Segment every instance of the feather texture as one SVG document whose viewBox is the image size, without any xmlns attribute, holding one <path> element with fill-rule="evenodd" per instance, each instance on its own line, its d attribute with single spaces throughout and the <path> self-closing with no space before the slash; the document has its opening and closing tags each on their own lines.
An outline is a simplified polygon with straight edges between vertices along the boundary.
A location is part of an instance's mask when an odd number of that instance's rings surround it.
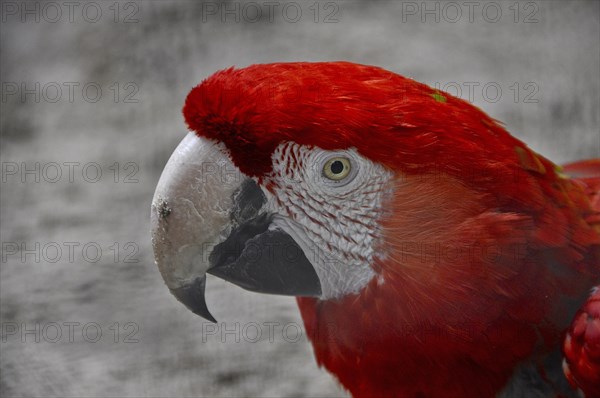
<svg viewBox="0 0 600 398">
<path fill-rule="evenodd" d="M 532 371 L 542 380 L 546 356 L 560 347 L 560 340 L 589 289 L 600 282 L 599 188 L 597 180 L 569 179 L 561 169 L 509 134 L 501 125 L 470 103 L 380 68 L 343 62 L 267 64 L 220 71 L 191 90 L 182 112 L 189 127 L 197 134 L 224 142 L 241 171 L 260 180 L 272 170 L 271 156 L 276 147 L 287 140 L 328 150 L 355 148 L 360 154 L 386 167 L 394 174 L 393 195 L 388 198 L 379 221 L 383 232 L 373 268 L 378 275 L 361 291 L 338 300 L 297 299 L 318 362 L 336 375 L 342 384 L 356 396 L 451 397 L 491 397 L 499 394 L 516 377 Z M 575 326 L 570 335 L 573 340 L 581 341 L 581 329 Z M 580 368 L 571 368 L 572 379 L 579 380 Z M 561 384 L 547 379 L 546 389 Z M 555 393 L 574 394 L 556 387 Z"/>
</svg>

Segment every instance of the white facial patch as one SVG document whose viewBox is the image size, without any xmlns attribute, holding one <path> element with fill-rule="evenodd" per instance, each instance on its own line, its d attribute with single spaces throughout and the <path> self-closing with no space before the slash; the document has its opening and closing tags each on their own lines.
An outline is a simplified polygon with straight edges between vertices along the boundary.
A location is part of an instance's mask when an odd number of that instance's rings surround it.
<svg viewBox="0 0 600 398">
<path fill-rule="evenodd" d="M 270 187 L 271 192 L 267 192 L 267 210 L 276 214 L 270 228 L 283 230 L 291 236 L 302 249 L 305 255 L 314 266 L 321 283 L 323 299 L 335 298 L 358 292 L 376 275 L 371 266 L 375 255 L 383 256 L 383 253 L 375 253 L 374 248 L 380 236 L 379 219 L 382 213 L 382 197 L 391 194 L 388 182 L 392 179 L 392 172 L 360 155 L 355 149 L 328 151 L 315 147 L 301 145 L 291 142 L 286 142 L 277 147 L 272 156 L 273 166 L 272 172 L 262 180 L 262 185 Z"/>
</svg>

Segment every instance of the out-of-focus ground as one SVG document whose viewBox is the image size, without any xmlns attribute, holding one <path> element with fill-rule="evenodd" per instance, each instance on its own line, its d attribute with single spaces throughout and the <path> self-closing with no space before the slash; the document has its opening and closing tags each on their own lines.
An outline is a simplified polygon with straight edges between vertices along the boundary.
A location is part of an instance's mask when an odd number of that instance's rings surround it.
<svg viewBox="0 0 600 398">
<path fill-rule="evenodd" d="M 253 294 L 212 278 L 207 289 L 208 305 L 221 323 L 214 329 L 171 297 L 153 262 L 149 232 L 149 210 L 154 188 L 167 158 L 186 132 L 180 110 L 190 88 L 218 69 L 264 62 L 345 60 L 378 65 L 457 94 L 456 85 L 476 103 L 534 149 L 557 162 L 600 156 L 600 3 L 595 1 L 556 1 L 476 3 L 472 15 L 460 1 L 461 17 L 444 2 L 426 2 L 434 14 L 425 14 L 421 2 L 276 2 L 275 7 L 259 1 L 263 18 L 256 18 L 256 6 L 234 2 L 155 1 L 75 3 L 71 22 L 68 8 L 57 1 L 63 16 L 41 2 L 3 2 L 0 30 L 1 125 L 1 240 L 0 289 L 2 334 L 0 362 L 0 393 L 1 397 L 220 396 L 345 396 L 332 377 L 316 365 L 293 299 Z M 97 86 L 103 91 L 95 103 Z M 495 103 L 497 86 L 503 91 Z M 57 101 L 57 85 L 63 91 Z M 497 9 L 503 13 L 495 23 Z"/>
</svg>

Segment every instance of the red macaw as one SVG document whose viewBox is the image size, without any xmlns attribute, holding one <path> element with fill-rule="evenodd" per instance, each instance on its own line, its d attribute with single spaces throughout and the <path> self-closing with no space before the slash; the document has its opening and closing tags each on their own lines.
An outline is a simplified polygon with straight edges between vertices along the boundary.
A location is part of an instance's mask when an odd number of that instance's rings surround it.
<svg viewBox="0 0 600 398">
<path fill-rule="evenodd" d="M 329 370 L 353 396 L 439 397 L 531 397 L 578 396 L 577 387 L 588 397 L 600 397 L 600 292 L 589 293 L 600 281 L 600 159 L 576 163 L 562 168 L 531 150 L 478 108 L 458 98 L 380 68 L 343 62 L 266 64 L 220 71 L 196 86 L 187 97 L 182 113 L 191 131 L 172 155 L 158 184 L 153 203 L 153 240 L 156 262 L 170 291 L 195 313 L 214 321 L 203 299 L 207 272 L 255 292 L 295 295 L 319 365 Z"/>
</svg>

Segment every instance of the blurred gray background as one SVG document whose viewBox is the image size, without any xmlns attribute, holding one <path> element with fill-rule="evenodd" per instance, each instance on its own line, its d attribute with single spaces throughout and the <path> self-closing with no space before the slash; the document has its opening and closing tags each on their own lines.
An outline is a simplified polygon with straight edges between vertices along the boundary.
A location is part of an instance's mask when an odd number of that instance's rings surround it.
<svg viewBox="0 0 600 398">
<path fill-rule="evenodd" d="M 149 210 L 154 188 L 169 155 L 186 133 L 180 110 L 187 92 L 204 78 L 221 68 L 271 62 L 344 60 L 377 65 L 462 96 L 484 109 L 535 150 L 557 162 L 600 156 L 600 1 L 475 2 L 471 9 L 462 2 L 342 1 L 273 2 L 107 1 L 65 3 L 2 1 L 0 34 L 1 125 L 1 239 L 0 289 L 2 334 L 0 362 L 0 393 L 1 397 L 220 396 L 346 396 L 329 374 L 317 367 L 293 298 L 256 295 L 215 279 L 209 279 L 207 302 L 220 323 L 214 329 L 171 297 L 153 262 L 149 232 Z"/>
</svg>

